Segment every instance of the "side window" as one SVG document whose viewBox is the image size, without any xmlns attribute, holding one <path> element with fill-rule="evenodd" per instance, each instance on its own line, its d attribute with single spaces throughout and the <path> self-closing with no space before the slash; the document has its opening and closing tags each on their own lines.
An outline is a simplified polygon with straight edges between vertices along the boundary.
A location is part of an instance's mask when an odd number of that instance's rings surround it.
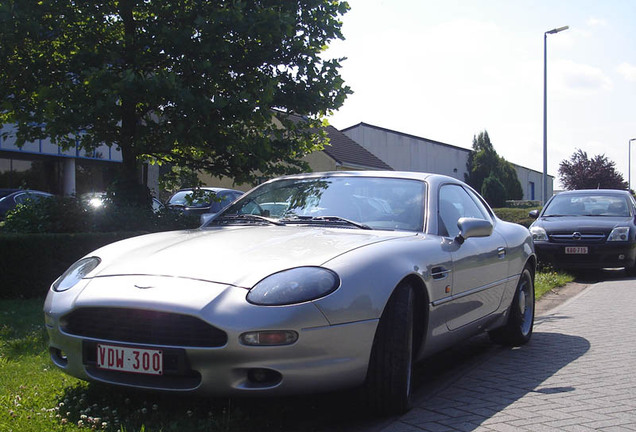
<svg viewBox="0 0 636 432">
<path fill-rule="evenodd" d="M 440 188 L 438 208 L 438 234 L 443 236 L 454 237 L 459 233 L 459 229 L 457 225 L 458 220 L 463 217 L 491 220 L 486 209 L 481 203 L 477 197 L 459 185 L 450 185 L 445 185 Z"/>
</svg>

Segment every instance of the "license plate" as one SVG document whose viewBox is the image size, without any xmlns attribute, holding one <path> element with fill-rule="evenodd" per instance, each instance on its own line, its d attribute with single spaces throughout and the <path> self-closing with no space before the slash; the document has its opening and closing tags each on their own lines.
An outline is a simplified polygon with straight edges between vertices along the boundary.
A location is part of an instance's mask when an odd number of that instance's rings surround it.
<svg viewBox="0 0 636 432">
<path fill-rule="evenodd" d="M 588 254 L 588 247 L 584 246 L 586 247 L 565 247 L 565 253 L 568 254 Z"/>
<path fill-rule="evenodd" d="M 97 366 L 103 369 L 153 375 L 162 375 L 163 371 L 163 354 L 161 350 L 147 349 L 109 345 L 97 344 Z"/>
</svg>

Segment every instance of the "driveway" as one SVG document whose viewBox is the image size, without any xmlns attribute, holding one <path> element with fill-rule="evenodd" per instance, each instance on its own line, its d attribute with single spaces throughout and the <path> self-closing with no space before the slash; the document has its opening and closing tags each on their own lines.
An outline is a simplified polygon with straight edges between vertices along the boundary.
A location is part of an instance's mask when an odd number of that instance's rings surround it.
<svg viewBox="0 0 636 432">
<path fill-rule="evenodd" d="M 363 429 L 376 432 L 455 431 L 636 431 L 636 280 L 627 277 L 620 271 L 609 275 L 604 282 L 571 285 L 561 294 L 552 294 L 538 303 L 536 322 L 532 341 L 522 348 L 514 349 L 493 346 L 485 336 L 474 338 L 457 348 L 444 353 L 418 366 L 416 406 L 406 415 Z M 557 303 L 561 303 L 560 295 L 571 297 L 566 302 L 552 308 Z"/>
</svg>

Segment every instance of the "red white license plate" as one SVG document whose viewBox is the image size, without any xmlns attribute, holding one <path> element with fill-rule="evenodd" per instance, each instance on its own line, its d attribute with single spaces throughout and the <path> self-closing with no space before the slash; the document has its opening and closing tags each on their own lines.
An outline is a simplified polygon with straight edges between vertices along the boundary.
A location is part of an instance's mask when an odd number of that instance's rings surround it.
<svg viewBox="0 0 636 432">
<path fill-rule="evenodd" d="M 565 253 L 568 254 L 588 254 L 588 247 L 586 246 L 582 246 L 580 247 L 565 247 Z"/>
<path fill-rule="evenodd" d="M 147 349 L 109 345 L 97 344 L 97 366 L 103 369 L 154 375 L 162 375 L 163 371 L 163 354 L 161 350 Z"/>
</svg>

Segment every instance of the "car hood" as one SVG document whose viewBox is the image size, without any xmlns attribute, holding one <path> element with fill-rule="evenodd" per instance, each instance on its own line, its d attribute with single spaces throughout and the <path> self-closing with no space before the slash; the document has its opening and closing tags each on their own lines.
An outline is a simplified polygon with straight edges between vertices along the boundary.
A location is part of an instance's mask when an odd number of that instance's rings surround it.
<svg viewBox="0 0 636 432">
<path fill-rule="evenodd" d="M 597 231 L 610 231 L 617 226 L 628 226 L 632 225 L 632 218 L 628 217 L 589 216 L 563 216 L 559 217 L 540 217 L 533 225 L 542 227 L 548 232 L 571 232 L 578 231 L 582 232 Z"/>
<path fill-rule="evenodd" d="M 120 275 L 148 275 L 190 278 L 249 288 L 268 275 L 283 270 L 300 266 L 319 266 L 336 257 L 356 249 L 376 243 L 404 237 L 412 237 L 416 233 L 406 232 L 368 231 L 332 228 L 300 227 L 256 227 L 230 227 L 152 234 L 124 240 L 100 249 L 89 255 L 101 257 L 102 263 L 89 277 L 100 277 Z"/>
</svg>

